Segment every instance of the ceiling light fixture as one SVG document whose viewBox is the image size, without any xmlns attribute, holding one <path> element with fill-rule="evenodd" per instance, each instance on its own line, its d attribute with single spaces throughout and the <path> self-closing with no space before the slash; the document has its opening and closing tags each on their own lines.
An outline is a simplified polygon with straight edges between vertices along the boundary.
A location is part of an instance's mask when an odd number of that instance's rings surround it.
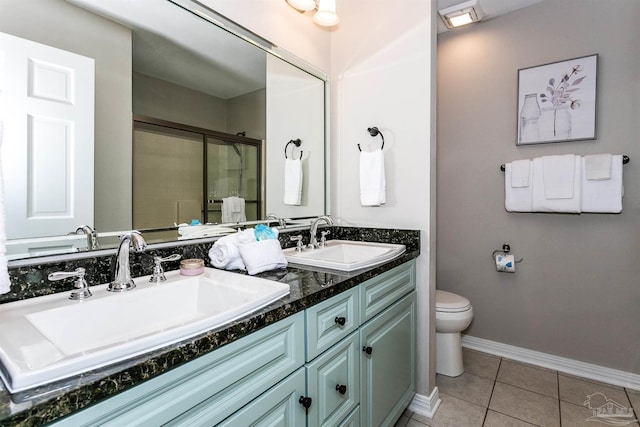
<svg viewBox="0 0 640 427">
<path fill-rule="evenodd" d="M 485 15 L 477 0 L 471 0 L 439 10 L 439 15 L 447 27 L 448 28 L 454 28 L 482 20 Z"/>
<path fill-rule="evenodd" d="M 339 24 L 339 19 L 336 13 L 336 0 L 285 0 L 289 5 L 300 12 L 304 12 L 317 9 L 316 13 L 313 15 L 313 19 L 318 25 L 325 26 L 333 26 Z"/>
</svg>

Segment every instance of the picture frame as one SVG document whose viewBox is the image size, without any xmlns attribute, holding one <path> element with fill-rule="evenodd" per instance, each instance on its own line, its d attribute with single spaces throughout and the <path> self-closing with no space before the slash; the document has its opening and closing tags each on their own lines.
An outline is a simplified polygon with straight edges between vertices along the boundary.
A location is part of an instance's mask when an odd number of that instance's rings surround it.
<svg viewBox="0 0 640 427">
<path fill-rule="evenodd" d="M 598 53 L 586 56 L 520 69 L 518 71 L 517 126 L 516 145 L 540 144 L 581 140 L 591 140 L 596 138 L 596 98 Z"/>
</svg>

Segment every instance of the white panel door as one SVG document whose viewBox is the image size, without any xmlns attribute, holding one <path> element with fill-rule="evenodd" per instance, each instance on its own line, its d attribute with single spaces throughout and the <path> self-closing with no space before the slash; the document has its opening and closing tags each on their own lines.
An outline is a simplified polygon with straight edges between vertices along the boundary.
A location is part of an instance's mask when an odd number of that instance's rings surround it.
<svg viewBox="0 0 640 427">
<path fill-rule="evenodd" d="M 80 224 L 93 226 L 94 108 L 94 59 L 6 34 L 0 32 L 0 118 L 4 123 L 4 138 L 2 142 L 2 166 L 5 188 L 6 231 L 8 239 L 61 235 L 74 231 Z"/>
</svg>

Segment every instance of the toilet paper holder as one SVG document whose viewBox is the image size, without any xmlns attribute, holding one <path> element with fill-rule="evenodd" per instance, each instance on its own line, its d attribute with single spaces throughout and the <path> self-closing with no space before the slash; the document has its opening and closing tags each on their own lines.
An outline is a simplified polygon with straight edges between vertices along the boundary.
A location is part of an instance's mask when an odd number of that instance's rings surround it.
<svg viewBox="0 0 640 427">
<path fill-rule="evenodd" d="M 510 246 L 508 243 L 504 243 L 502 247 L 502 249 L 494 250 L 492 253 L 492 260 L 494 260 L 495 262 L 496 255 L 501 254 L 506 255 L 504 254 L 509 254 L 511 250 Z M 515 263 L 519 263 L 523 261 L 523 258 L 517 259 L 514 258 Z"/>
</svg>

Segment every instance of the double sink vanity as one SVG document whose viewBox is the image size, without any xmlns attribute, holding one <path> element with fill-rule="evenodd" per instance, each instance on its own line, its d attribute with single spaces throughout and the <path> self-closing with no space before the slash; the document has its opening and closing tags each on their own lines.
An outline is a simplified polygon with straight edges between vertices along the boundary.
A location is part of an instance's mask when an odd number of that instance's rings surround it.
<svg viewBox="0 0 640 427">
<path fill-rule="evenodd" d="M 93 296 L 85 301 L 68 300 L 68 291 L 12 302 L 2 307 L 1 359 L 4 379 L 12 391 L 0 391 L 0 425 L 8 425 L 222 425 L 269 425 L 274 419 L 291 426 L 311 425 L 370 426 L 393 425 L 414 395 L 415 259 L 419 254 L 419 231 L 385 230 L 334 226 L 323 248 L 297 252 L 294 231 L 281 232 L 279 237 L 290 266 L 253 276 L 209 268 L 200 276 L 183 276 L 176 270 L 166 272 L 167 281 L 149 284 L 143 254 L 132 254 L 132 271 L 137 288 L 121 293 L 106 293 L 106 285 L 90 286 Z M 159 257 L 181 250 L 184 258 L 207 254 L 210 242 L 146 251 Z M 16 282 L 41 277 L 62 265 L 13 268 L 11 275 Z M 95 277 L 104 260 L 84 260 Z M 71 270 L 81 261 L 62 267 Z"/>
</svg>

